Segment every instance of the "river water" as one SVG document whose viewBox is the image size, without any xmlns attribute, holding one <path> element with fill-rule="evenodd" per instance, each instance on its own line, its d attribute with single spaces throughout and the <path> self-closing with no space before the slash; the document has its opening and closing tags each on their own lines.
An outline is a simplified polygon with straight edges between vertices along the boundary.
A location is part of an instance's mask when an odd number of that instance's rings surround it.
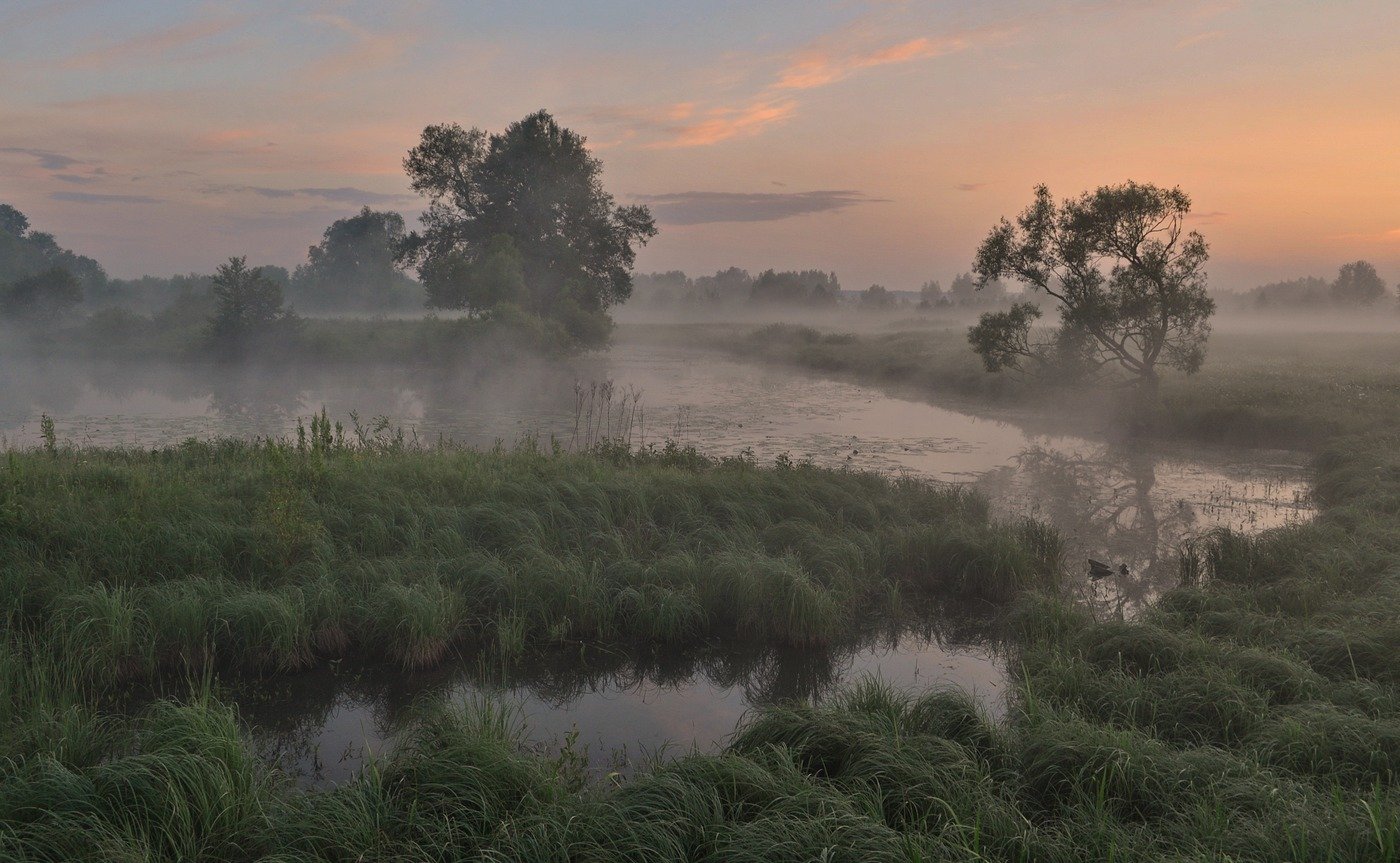
<svg viewBox="0 0 1400 863">
<path fill-rule="evenodd" d="M 919 475 L 980 488 L 1003 517 L 1031 516 L 1051 522 L 1066 536 L 1076 591 L 1102 615 L 1128 615 L 1175 581 L 1180 544 L 1215 526 L 1255 531 L 1308 518 L 1306 459 L 1299 453 L 1206 447 L 1123 448 L 1073 436 L 1037 436 L 1019 426 L 788 369 L 759 365 L 687 347 L 621 344 L 605 354 L 564 363 L 543 362 L 452 371 L 398 368 L 283 369 L 237 374 L 164 366 L 15 365 L 0 370 L 0 439 L 21 445 L 37 441 L 41 414 L 53 417 L 60 442 L 149 447 L 193 437 L 295 434 L 297 422 L 324 407 L 331 416 L 402 428 L 422 441 L 444 438 L 475 445 L 510 444 L 526 436 L 576 447 L 603 436 L 626 436 L 635 447 L 672 439 L 716 456 L 750 455 L 762 464 L 781 457 L 833 467 Z M 531 667 L 492 670 L 468 655 L 430 673 L 408 675 L 393 669 L 335 667 L 237 685 L 240 708 L 267 754 L 311 784 L 342 780 L 357 771 L 366 754 L 390 749 L 422 697 L 470 700 L 486 695 L 516 707 L 531 739 L 547 750 L 573 740 L 595 770 L 624 769 L 650 754 L 721 746 L 747 709 L 783 700 L 818 701 L 862 676 L 876 676 L 901 687 L 957 686 L 973 692 L 993 715 L 1003 709 L 1007 682 L 996 642 L 971 612 L 929 621 L 917 631 L 874 634 L 822 651 L 750 652 L 732 645 L 689 656 L 617 656 L 596 651 L 535 658 Z M 1096 582 L 1082 576 L 1090 556 L 1127 571 Z"/>
</svg>

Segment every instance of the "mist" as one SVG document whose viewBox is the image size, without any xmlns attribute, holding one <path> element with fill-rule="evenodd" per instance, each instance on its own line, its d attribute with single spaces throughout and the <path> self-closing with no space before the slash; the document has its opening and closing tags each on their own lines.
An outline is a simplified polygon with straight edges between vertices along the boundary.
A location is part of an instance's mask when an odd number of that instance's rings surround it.
<svg viewBox="0 0 1400 863">
<path fill-rule="evenodd" d="M 118 209 L 160 205 L 109 156 L 87 162 L 32 142 L 0 148 L 58 186 L 0 204 L 0 858 L 45 860 L 692 859 L 719 860 L 1393 860 L 1400 845 L 1400 636 L 1394 598 L 1400 595 L 1400 275 L 1374 232 L 1341 233 L 1320 217 L 1306 246 L 1339 258 L 1290 273 L 1285 245 L 1252 276 L 1237 240 L 1255 230 L 1215 207 L 1221 184 L 1195 168 L 1234 151 L 1096 162 L 1073 181 L 1047 150 L 1026 146 L 1024 193 L 1004 196 L 969 149 L 934 218 L 853 182 L 721 190 L 753 159 L 786 178 L 782 126 L 872 70 L 995 51 L 1021 29 L 972 25 L 958 36 L 870 42 L 904 6 L 863 17 L 799 53 L 745 63 L 725 42 L 726 89 L 756 88 L 745 102 L 671 100 L 659 79 L 630 107 L 452 114 L 402 124 L 387 110 L 374 139 L 397 141 L 391 192 L 334 184 L 326 167 L 281 147 L 260 127 L 204 130 L 200 145 L 261 167 L 236 183 L 196 178 L 202 197 L 318 202 L 295 219 L 324 222 L 294 262 L 266 224 L 218 231 L 219 260 L 183 273 L 154 258 L 121 279 L 85 244 Z M 150 50 L 171 59 L 245 26 L 232 18 L 88 50 L 67 71 Z M 340 64 L 398 62 L 407 41 L 381 38 L 343 10 L 319 19 L 356 48 L 315 74 L 331 90 Z M 667 193 L 629 188 L 639 163 L 673 165 L 678 185 L 691 149 L 708 147 L 705 190 Z M 879 158 L 884 129 L 829 170 L 907 171 L 911 190 L 928 166 Z M 695 271 L 643 267 L 713 247 L 714 224 L 753 230 Z M 36 200 L 103 208 L 90 225 L 58 231 Z M 1121 117 L 1123 140 L 1155 133 L 1157 114 Z M 1173 36 L 1178 53 L 1224 38 L 1224 30 Z M 900 129 L 926 107 L 908 99 L 884 118 Z M 881 281 L 837 270 L 877 255 Z M 1019 103 L 986 99 L 989 116 Z M 1293 211 L 1317 210 L 1300 189 Z M 939 248 L 915 256 L 910 236 Z"/>
</svg>

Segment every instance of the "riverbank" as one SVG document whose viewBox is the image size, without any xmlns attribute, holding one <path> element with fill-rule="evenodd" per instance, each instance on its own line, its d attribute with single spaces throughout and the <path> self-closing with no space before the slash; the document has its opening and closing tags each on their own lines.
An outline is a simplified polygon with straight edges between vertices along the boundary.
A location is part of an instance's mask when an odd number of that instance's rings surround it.
<svg viewBox="0 0 1400 863">
<path fill-rule="evenodd" d="M 1341 434 L 1384 433 L 1400 424 L 1400 340 L 1388 333 L 1299 332 L 1283 336 L 1254 332 L 1224 332 L 1212 336 L 1206 365 L 1198 375 L 1164 377 L 1161 407 L 1144 425 L 1148 436 L 1243 446 L 1315 450 Z M 993 413 L 1035 428 L 1110 436 L 1123 434 L 1114 420 L 1116 406 L 1102 395 L 1018 379 L 1009 374 L 988 374 L 967 345 L 964 328 L 938 328 L 870 333 L 822 332 L 803 326 L 771 325 L 757 330 L 732 326 L 674 327 L 675 338 L 761 361 L 785 364 L 877 385 L 901 395 L 954 400 L 957 405 Z"/>
<path fill-rule="evenodd" d="M 32 653 L 40 644 L 11 626 L 3 655 L 5 752 L 0 795 L 0 849 L 13 859 L 283 860 L 544 858 L 606 859 L 925 860 L 1395 860 L 1400 841 L 1400 796 L 1393 781 L 1400 762 L 1400 691 L 1392 658 L 1400 640 L 1387 599 L 1400 590 L 1400 463 L 1393 437 L 1338 447 L 1319 461 L 1317 489 L 1324 510 L 1315 521 L 1250 538 L 1224 533 L 1199 546 L 1181 587 L 1134 623 L 1096 622 L 1060 601 L 1026 595 L 1010 619 L 1019 634 L 1018 693 L 1006 722 L 990 722 L 966 695 L 943 691 L 907 696 L 870 683 L 825 706 L 777 707 L 754 715 L 724 754 L 687 756 L 625 780 L 589 782 L 576 751 L 544 757 L 527 752 L 509 715 L 489 706 L 424 707 L 414 732 L 394 754 L 348 783 L 322 792 L 300 791 L 253 755 L 234 712 L 199 689 L 180 703 L 160 702 L 135 721 L 116 721 L 82 698 L 80 654 Z M 98 458 L 88 487 L 121 488 L 117 466 Z M 600 463 L 591 469 L 600 478 L 619 468 Z M 166 453 L 172 469 L 183 469 L 181 453 Z"/>
<path fill-rule="evenodd" d="M 203 669 L 283 670 L 353 656 L 418 667 L 438 663 L 453 647 L 490 645 L 511 655 L 537 644 L 633 642 L 681 646 L 721 638 L 795 645 L 828 643 L 897 613 L 901 603 L 954 598 L 1005 602 L 1028 588 L 1053 586 L 1061 570 L 1056 537 L 1030 523 L 996 524 L 983 500 L 961 489 L 910 479 L 894 479 L 783 462 L 768 468 L 741 457 L 716 461 L 676 446 L 633 451 L 613 443 L 583 454 L 541 450 L 528 441 L 513 451 L 414 446 L 395 434 L 347 439 L 320 419 L 300 442 L 194 442 L 154 451 L 49 448 L 9 453 L 0 489 L 3 614 L 103 677 L 145 678 L 163 672 Z"/>
<path fill-rule="evenodd" d="M 33 449 L 8 456 L 2 498 L 7 633 L 0 654 L 0 855 L 29 860 L 681 859 L 848 860 L 1395 860 L 1400 846 L 1400 683 L 1391 660 L 1400 644 L 1394 609 L 1400 586 L 1400 441 L 1388 435 L 1335 439 L 1316 463 L 1317 518 L 1253 536 L 1217 531 L 1192 547 L 1175 588 L 1132 622 L 1103 620 L 1043 590 L 1043 579 L 986 580 L 999 561 L 1044 560 L 1048 537 L 993 525 L 975 497 L 842 470 L 710 460 L 679 449 L 642 454 L 413 450 L 391 435 L 346 446 L 320 421 L 303 444 L 197 443 L 156 450 Z M 1014 689 L 1004 719 L 992 722 L 966 692 L 901 692 L 869 682 L 826 704 L 782 704 L 754 712 L 724 752 L 676 757 L 622 777 L 592 776 L 577 748 L 539 754 L 507 711 L 485 704 L 422 703 L 394 751 L 335 788 L 310 792 L 261 758 L 214 676 L 371 656 L 411 666 L 460 650 L 487 657 L 638 633 L 652 643 L 738 638 L 801 646 L 846 633 L 867 617 L 912 609 L 908 572 L 979 573 L 982 579 L 934 578 L 927 597 L 1003 583 Z M 113 690 L 158 675 L 176 694 L 133 717 L 111 710 Z"/>
</svg>

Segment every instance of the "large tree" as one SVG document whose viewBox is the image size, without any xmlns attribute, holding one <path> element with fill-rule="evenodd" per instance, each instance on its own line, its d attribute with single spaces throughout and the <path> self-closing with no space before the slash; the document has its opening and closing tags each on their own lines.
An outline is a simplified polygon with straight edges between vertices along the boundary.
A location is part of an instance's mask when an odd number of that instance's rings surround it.
<svg viewBox="0 0 1400 863">
<path fill-rule="evenodd" d="M 400 246 L 399 263 L 416 267 L 433 301 L 467 302 L 473 293 L 434 285 L 434 280 L 461 276 L 489 253 L 500 257 L 503 244 L 492 240 L 505 236 L 518 255 L 524 289 L 516 301 L 536 313 L 569 322 L 577 314 L 600 315 L 629 296 L 636 248 L 656 233 L 655 223 L 645 206 L 618 206 L 601 185 L 602 164 L 585 146 L 585 138 L 561 126 L 548 112 L 539 110 L 495 135 L 453 124 L 428 126 L 403 163 L 413 189 L 430 200 L 420 230 L 409 234 Z"/>
<path fill-rule="evenodd" d="M 1059 327 L 1046 338 L 1038 338 L 1031 328 L 1042 312 L 1034 304 L 1018 303 L 1008 312 L 988 313 L 969 332 L 969 339 L 989 370 L 1056 367 L 1057 358 L 1072 358 L 1073 367 L 1099 373 L 1114 373 L 1149 396 L 1156 393 L 1162 366 L 1192 374 L 1201 367 L 1215 304 L 1206 291 L 1207 244 L 1200 234 L 1184 226 L 1192 202 L 1180 189 L 1128 182 L 1057 203 L 1044 185 L 1036 188 L 1034 202 L 1012 222 L 1004 219 L 990 233 L 977 252 L 975 271 L 983 284 L 1002 277 L 1014 278 L 1051 300 L 1059 312 Z"/>
<path fill-rule="evenodd" d="M 21 211 L 8 204 L 0 204 L 0 232 L 6 233 L 16 238 L 22 238 L 29 227 L 29 220 Z"/>
<path fill-rule="evenodd" d="M 41 323 L 50 323 L 64 316 L 83 300 L 83 288 L 78 279 L 65 268 L 56 266 L 35 274 L 19 279 L 9 286 L 0 286 L 0 315 L 6 318 Z"/>
<path fill-rule="evenodd" d="M 307 263 L 298 267 L 292 280 L 299 302 L 324 307 L 367 309 L 385 309 L 399 304 L 408 293 L 412 283 L 396 266 L 395 254 L 405 235 L 404 219 L 399 213 L 373 210 L 366 206 L 355 216 L 337 220 L 326 229 L 320 243 L 309 248 Z"/>
<path fill-rule="evenodd" d="M 1342 265 L 1337 278 L 1332 284 L 1330 290 L 1332 297 L 1338 304 L 1370 306 L 1387 294 L 1387 287 L 1372 264 L 1363 260 Z"/>
<path fill-rule="evenodd" d="M 52 234 L 31 229 L 28 218 L 21 212 L 8 204 L 0 204 L 0 283 L 12 282 L 59 268 L 65 270 L 75 278 L 87 294 L 95 295 L 105 287 L 108 280 L 105 271 L 95 260 L 75 253 L 59 245 Z"/>
</svg>

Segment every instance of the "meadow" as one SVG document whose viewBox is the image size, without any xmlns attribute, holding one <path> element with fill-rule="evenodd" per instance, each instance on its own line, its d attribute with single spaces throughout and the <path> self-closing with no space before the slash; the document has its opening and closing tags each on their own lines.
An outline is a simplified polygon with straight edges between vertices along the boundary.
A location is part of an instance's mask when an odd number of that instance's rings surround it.
<svg viewBox="0 0 1400 863">
<path fill-rule="evenodd" d="M 1201 544 L 1183 569 L 1183 585 L 1134 623 L 1102 621 L 1041 592 L 1022 595 L 1006 618 L 1018 640 L 1018 699 L 1005 722 L 990 722 L 967 695 L 949 691 L 904 694 L 870 681 L 824 707 L 795 705 L 764 710 L 742 727 L 728 751 L 661 763 L 631 779 L 589 781 L 567 751 L 551 759 L 526 752 L 510 713 L 488 704 L 424 706 L 410 741 L 354 781 L 323 791 L 299 791 L 251 753 L 235 712 L 198 684 L 184 700 L 158 702 L 132 721 L 102 712 L 85 664 L 36 629 L 11 625 L 0 662 L 5 693 L 3 780 L 0 784 L 0 851 L 14 860 L 544 860 L 1395 860 L 1400 846 L 1400 801 L 1394 782 L 1400 751 L 1395 655 L 1400 633 L 1393 611 L 1400 551 L 1400 464 L 1390 439 L 1332 450 L 1319 460 L 1318 490 L 1325 509 L 1315 522 L 1251 538 L 1222 533 Z"/>
<path fill-rule="evenodd" d="M 718 462 L 672 446 L 641 451 L 603 444 L 580 453 L 537 443 L 485 452 L 414 444 L 390 433 L 346 433 L 320 417 L 298 440 L 194 443 L 156 451 L 69 449 L 50 435 L 39 448 L 7 453 L 0 488 L 0 590 L 6 622 L 0 671 L 0 858 L 20 860 L 542 860 L 1391 861 L 1400 859 L 1400 677 L 1393 660 L 1400 645 L 1400 438 L 1376 429 L 1389 408 L 1386 369 L 1378 363 L 1280 366 L 1264 347 L 1239 343 L 1242 362 L 1200 380 L 1191 405 L 1213 404 L 1255 371 L 1283 417 L 1319 417 L 1309 441 L 1346 427 L 1316 451 L 1314 520 L 1252 536 L 1215 531 L 1184 550 L 1179 585 L 1133 621 L 1099 620 L 1058 591 L 1058 538 L 1030 522 L 996 524 L 976 496 L 927 483 L 736 457 Z M 304 790 L 256 756 L 234 707 L 220 699 L 220 676 L 267 674 L 312 663 L 378 658 L 410 667 L 445 661 L 455 652 L 517 657 L 543 644 L 607 642 L 688 645 L 721 638 L 801 645 L 840 639 L 862 618 L 921 614 L 921 604 L 973 597 L 1001 610 L 1017 689 L 1006 717 L 993 722 L 965 692 L 902 692 L 870 680 L 829 703 L 777 705 L 751 715 L 725 751 L 659 762 L 629 778 L 588 776 L 575 752 L 533 753 L 511 712 L 490 703 L 421 705 L 410 738 L 352 781 L 324 790 Z M 113 708 L 124 690 L 161 681 L 169 693 L 135 715 Z"/>
</svg>

